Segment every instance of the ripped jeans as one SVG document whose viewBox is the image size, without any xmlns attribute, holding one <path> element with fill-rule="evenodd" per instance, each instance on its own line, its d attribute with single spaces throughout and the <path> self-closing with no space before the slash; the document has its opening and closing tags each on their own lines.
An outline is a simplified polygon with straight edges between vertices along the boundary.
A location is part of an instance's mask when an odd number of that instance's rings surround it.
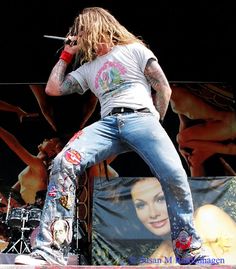
<svg viewBox="0 0 236 269">
<path fill-rule="evenodd" d="M 182 165 L 181 159 L 168 135 L 155 116 L 150 113 L 135 112 L 133 113 L 125 113 L 108 116 L 94 123 L 75 134 L 53 161 L 47 193 L 40 224 L 39 231 L 33 251 L 41 255 L 50 263 L 55 264 L 66 265 L 66 256 L 68 255 L 69 245 L 72 239 L 72 222 L 74 217 L 75 199 L 75 195 L 78 176 L 83 174 L 86 169 L 109 158 L 109 157 L 132 151 L 136 152 L 146 163 L 149 167 L 154 176 L 158 178 L 161 184 L 166 200 L 171 227 L 171 233 L 174 251 L 177 258 L 184 257 L 189 251 L 201 248 L 201 241 L 193 225 L 193 206 L 191 193 L 186 173 Z M 189 240 L 187 247 L 182 240 Z"/>
</svg>

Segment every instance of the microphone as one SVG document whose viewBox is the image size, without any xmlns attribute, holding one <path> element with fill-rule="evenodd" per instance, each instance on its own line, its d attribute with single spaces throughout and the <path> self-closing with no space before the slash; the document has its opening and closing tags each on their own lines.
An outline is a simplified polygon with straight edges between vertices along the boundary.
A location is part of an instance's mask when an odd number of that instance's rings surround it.
<svg viewBox="0 0 236 269">
<path fill-rule="evenodd" d="M 44 35 L 43 37 L 51 39 L 53 39 L 65 41 L 67 39 L 64 37 L 55 36 L 49 35 Z"/>
<path fill-rule="evenodd" d="M 64 43 L 68 45 L 73 46 L 77 45 L 77 41 L 75 40 L 73 40 L 63 37 L 48 35 L 44 35 L 45 38 L 60 40 L 64 41 Z"/>
</svg>

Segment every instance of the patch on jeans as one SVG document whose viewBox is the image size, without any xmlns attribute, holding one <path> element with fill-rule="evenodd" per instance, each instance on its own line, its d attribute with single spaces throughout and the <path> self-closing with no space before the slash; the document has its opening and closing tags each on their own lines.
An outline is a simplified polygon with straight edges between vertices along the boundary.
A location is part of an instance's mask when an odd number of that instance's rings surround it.
<svg viewBox="0 0 236 269">
<path fill-rule="evenodd" d="M 69 223 L 65 220 L 61 220 L 61 219 L 53 222 L 51 226 L 51 230 L 53 242 L 53 246 L 59 249 L 64 245 L 67 245 L 69 242 Z"/>
<path fill-rule="evenodd" d="M 181 230 L 177 238 L 173 241 L 173 245 L 175 253 L 179 256 L 182 256 L 185 252 L 191 248 L 192 238 L 192 237 L 187 231 L 183 230 Z"/>
<path fill-rule="evenodd" d="M 81 155 L 77 151 L 70 149 L 71 150 L 67 150 L 65 153 L 65 157 L 67 161 L 71 163 L 76 165 L 80 163 L 81 159 Z"/>
<path fill-rule="evenodd" d="M 83 131 L 81 130 L 77 132 L 76 132 L 73 137 L 69 140 L 69 143 L 73 142 L 73 141 L 83 134 Z"/>
<path fill-rule="evenodd" d="M 69 209 L 72 207 L 72 197 L 71 197 L 68 195 L 64 195 L 59 198 L 60 203 L 64 208 Z"/>
<path fill-rule="evenodd" d="M 56 187 L 54 185 L 52 186 L 51 187 L 48 191 L 48 196 L 52 197 L 56 197 L 57 191 Z"/>
</svg>

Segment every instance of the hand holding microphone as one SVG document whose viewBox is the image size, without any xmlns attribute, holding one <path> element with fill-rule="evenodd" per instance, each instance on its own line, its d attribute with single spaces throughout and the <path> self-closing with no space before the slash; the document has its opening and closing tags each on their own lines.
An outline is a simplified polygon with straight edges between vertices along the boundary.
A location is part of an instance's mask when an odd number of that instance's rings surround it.
<svg viewBox="0 0 236 269">
<path fill-rule="evenodd" d="M 72 40 L 69 38 L 65 40 L 65 44 L 66 44 L 72 47 L 77 45 L 77 40 L 75 39 L 76 40 Z"/>
<path fill-rule="evenodd" d="M 77 40 L 77 36 L 73 35 L 68 35 L 65 39 L 65 37 L 54 36 L 48 35 L 44 35 L 44 37 L 52 39 L 60 40 L 64 41 L 64 45 L 56 52 L 58 52 L 62 50 L 60 57 L 60 59 L 62 59 L 68 63 L 69 64 L 73 60 L 74 56 L 78 51 Z"/>
<path fill-rule="evenodd" d="M 77 45 L 77 38 L 76 36 L 69 36 L 65 38 L 65 37 L 54 36 L 48 35 L 44 35 L 45 38 L 60 40 L 64 41 L 64 44 L 71 45 L 69 46 L 73 46 Z M 74 38 L 76 37 L 76 39 Z"/>
</svg>

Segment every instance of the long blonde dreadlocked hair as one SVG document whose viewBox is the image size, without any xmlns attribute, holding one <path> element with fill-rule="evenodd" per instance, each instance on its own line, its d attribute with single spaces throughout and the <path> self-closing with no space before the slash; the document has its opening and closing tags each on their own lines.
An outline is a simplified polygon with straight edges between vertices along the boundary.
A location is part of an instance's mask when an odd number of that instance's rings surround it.
<svg viewBox="0 0 236 269">
<path fill-rule="evenodd" d="M 72 35 L 77 36 L 80 32 L 84 33 L 78 37 L 77 43 L 80 49 L 80 63 L 86 62 L 90 62 L 96 58 L 96 51 L 99 43 L 107 43 L 112 45 L 110 46 L 119 45 L 123 45 L 138 42 L 144 45 L 145 44 L 140 37 L 137 37 L 128 31 L 125 27 L 120 24 L 110 12 L 102 8 L 98 7 L 90 7 L 82 10 L 82 12 L 75 18 L 74 23 L 69 32 L 68 35 Z"/>
</svg>

